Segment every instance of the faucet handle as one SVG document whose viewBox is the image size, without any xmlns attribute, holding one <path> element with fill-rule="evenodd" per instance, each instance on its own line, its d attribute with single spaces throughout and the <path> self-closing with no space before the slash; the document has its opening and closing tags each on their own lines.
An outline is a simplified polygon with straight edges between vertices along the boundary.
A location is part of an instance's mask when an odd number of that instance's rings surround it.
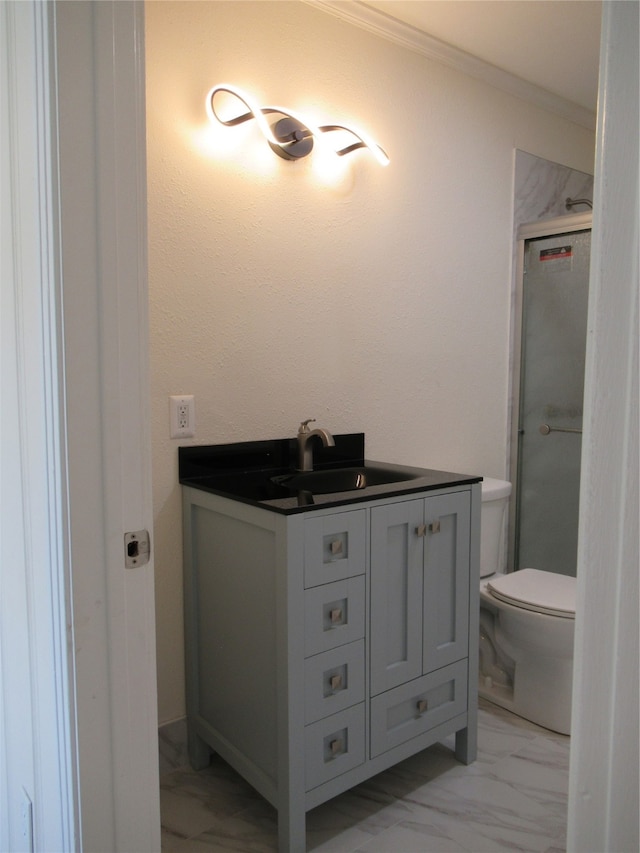
<svg viewBox="0 0 640 853">
<path fill-rule="evenodd" d="M 298 432 L 298 434 L 305 434 L 310 432 L 308 424 L 312 422 L 315 422 L 316 418 L 311 418 L 301 422 Z"/>
</svg>

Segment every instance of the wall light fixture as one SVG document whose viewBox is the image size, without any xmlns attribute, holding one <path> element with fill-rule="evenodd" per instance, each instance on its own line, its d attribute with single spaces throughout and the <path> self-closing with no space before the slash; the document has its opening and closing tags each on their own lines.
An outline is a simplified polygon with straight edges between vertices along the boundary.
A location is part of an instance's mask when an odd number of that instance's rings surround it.
<svg viewBox="0 0 640 853">
<path fill-rule="evenodd" d="M 250 96 L 238 88 L 228 84 L 219 84 L 212 88 L 206 97 L 206 106 L 208 117 L 230 128 L 254 118 L 273 151 L 281 157 L 288 160 L 296 160 L 309 155 L 314 146 L 314 141 L 321 145 L 327 145 L 331 134 L 338 145 L 328 145 L 337 156 L 342 156 L 361 148 L 367 149 L 381 165 L 386 166 L 390 161 L 385 151 L 373 140 L 360 131 L 337 124 L 317 126 L 301 115 L 283 107 L 256 105 Z M 248 111 L 223 117 L 216 109 L 216 100 L 221 101 L 225 93 L 241 104 Z M 274 122 L 267 121 L 267 116 L 279 117 Z"/>
</svg>

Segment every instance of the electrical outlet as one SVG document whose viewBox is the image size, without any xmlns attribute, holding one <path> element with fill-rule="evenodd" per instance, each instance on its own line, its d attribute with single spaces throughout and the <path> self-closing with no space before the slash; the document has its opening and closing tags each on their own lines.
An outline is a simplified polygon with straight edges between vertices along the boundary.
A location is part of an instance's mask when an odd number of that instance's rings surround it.
<svg viewBox="0 0 640 853">
<path fill-rule="evenodd" d="M 195 403 L 193 395 L 169 396 L 170 420 L 170 439 L 195 437 Z"/>
</svg>

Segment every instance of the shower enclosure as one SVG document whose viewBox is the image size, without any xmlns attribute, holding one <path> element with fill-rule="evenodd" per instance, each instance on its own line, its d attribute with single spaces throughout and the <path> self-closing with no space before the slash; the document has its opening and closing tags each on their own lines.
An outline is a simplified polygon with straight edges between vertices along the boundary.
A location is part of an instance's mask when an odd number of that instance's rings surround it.
<svg viewBox="0 0 640 853">
<path fill-rule="evenodd" d="M 515 479 L 515 511 L 511 513 L 511 551 L 513 569 L 529 567 L 575 576 L 576 568 L 584 373 L 591 231 L 591 216 L 588 212 L 522 226 L 519 230 L 519 274 L 518 313 L 521 318 L 517 338 L 515 371 L 511 477 Z"/>
</svg>

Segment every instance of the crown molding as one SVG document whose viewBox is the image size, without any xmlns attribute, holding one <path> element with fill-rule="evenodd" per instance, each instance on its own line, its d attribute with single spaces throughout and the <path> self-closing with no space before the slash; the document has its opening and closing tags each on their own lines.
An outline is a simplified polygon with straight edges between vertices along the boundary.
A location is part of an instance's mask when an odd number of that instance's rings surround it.
<svg viewBox="0 0 640 853">
<path fill-rule="evenodd" d="M 307 4 L 424 56 L 452 68 L 489 85 L 533 104 L 590 130 L 596 130 L 596 116 L 594 112 L 497 67 L 365 4 L 359 0 L 302 0 Z"/>
</svg>

